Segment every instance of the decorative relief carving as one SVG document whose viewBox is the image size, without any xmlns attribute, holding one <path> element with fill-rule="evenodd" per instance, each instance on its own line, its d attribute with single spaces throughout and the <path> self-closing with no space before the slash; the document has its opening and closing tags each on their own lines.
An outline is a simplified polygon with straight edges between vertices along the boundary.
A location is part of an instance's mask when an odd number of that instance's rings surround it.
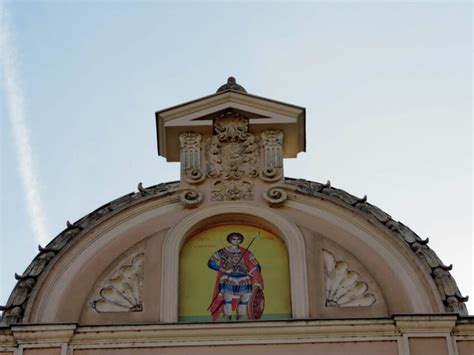
<svg viewBox="0 0 474 355">
<path fill-rule="evenodd" d="M 184 190 L 180 195 L 180 204 L 187 208 L 192 208 L 196 207 L 201 203 L 203 199 L 203 195 L 202 193 L 195 190 Z"/>
<path fill-rule="evenodd" d="M 211 178 L 217 178 L 221 175 L 222 171 L 221 162 L 222 164 L 221 147 L 222 147 L 217 136 L 211 136 L 207 141 L 206 148 L 207 166 L 208 164 L 207 172 L 207 176 Z"/>
<path fill-rule="evenodd" d="M 259 146 L 257 137 L 248 131 L 248 119 L 241 116 L 237 113 L 230 111 L 221 115 L 215 120 L 214 125 L 215 135 L 207 139 L 205 149 L 207 161 L 207 177 L 219 179 L 213 183 L 213 189 L 211 192 L 212 200 L 238 200 L 242 199 L 249 200 L 254 198 L 253 187 L 253 183 L 250 179 L 259 176 Z"/>
<path fill-rule="evenodd" d="M 288 197 L 287 193 L 282 187 L 274 186 L 265 191 L 264 195 L 263 193 L 263 197 L 270 205 L 271 206 L 276 207 L 281 205 L 286 201 Z"/>
<path fill-rule="evenodd" d="M 214 125 L 214 129 L 217 137 L 220 142 L 245 142 L 249 134 L 248 131 L 248 119 L 240 116 L 240 114 L 229 111 L 229 112 L 222 114 L 215 120 Z"/>
<path fill-rule="evenodd" d="M 254 199 L 253 186 L 253 179 L 258 177 L 267 182 L 279 181 L 283 175 L 283 155 L 282 150 L 283 132 L 278 130 L 267 130 L 257 136 L 249 132 L 249 119 L 240 115 L 238 112 L 230 111 L 222 114 L 214 120 L 214 135 L 205 140 L 205 155 L 207 163 L 206 176 L 212 179 L 219 179 L 212 184 L 214 188 L 211 192 L 212 200 L 229 200 Z M 273 195 L 268 195 L 269 203 L 275 203 Z"/>
<path fill-rule="evenodd" d="M 229 180 L 218 180 L 213 183 L 213 188 L 211 192 L 211 199 L 215 201 L 234 200 L 253 200 L 254 196 L 253 189 L 253 182 L 250 180 L 243 180 L 239 181 Z"/>
<path fill-rule="evenodd" d="M 325 275 L 326 303 L 326 307 L 357 307 L 370 306 L 376 302 L 375 296 L 373 294 L 367 293 L 368 287 L 367 283 L 359 281 L 358 282 L 359 274 L 349 269 L 349 267 L 346 262 L 336 260 L 335 256 L 326 250 L 323 250 L 324 267 Z"/>
<path fill-rule="evenodd" d="M 282 150 L 283 136 L 283 132 L 279 130 L 266 130 L 261 133 L 261 138 L 263 150 L 263 166 L 260 173 L 260 177 L 265 181 L 274 181 L 278 180 L 282 178 L 283 156 Z"/>
<path fill-rule="evenodd" d="M 184 132 L 179 137 L 181 153 L 181 167 L 183 175 L 185 179 L 188 183 L 195 184 L 200 182 L 204 180 L 205 176 L 201 170 L 201 145 L 200 145 L 202 137 L 201 134 L 194 132 Z"/>
<path fill-rule="evenodd" d="M 248 132 L 248 119 L 239 116 L 238 114 L 232 113 L 233 116 L 228 117 L 225 115 L 216 119 L 215 126 L 216 135 L 209 138 L 206 143 L 206 156 L 208 164 L 207 176 L 211 178 L 238 179 L 245 177 L 254 177 L 258 176 L 258 164 L 259 152 L 257 138 L 252 134 Z"/>
<path fill-rule="evenodd" d="M 99 292 L 100 298 L 91 303 L 93 309 L 100 313 L 107 312 L 138 312 L 143 310 L 141 297 L 142 293 L 144 275 L 143 274 L 144 252 L 133 258 L 130 264 L 122 265 L 114 275 Z"/>
</svg>

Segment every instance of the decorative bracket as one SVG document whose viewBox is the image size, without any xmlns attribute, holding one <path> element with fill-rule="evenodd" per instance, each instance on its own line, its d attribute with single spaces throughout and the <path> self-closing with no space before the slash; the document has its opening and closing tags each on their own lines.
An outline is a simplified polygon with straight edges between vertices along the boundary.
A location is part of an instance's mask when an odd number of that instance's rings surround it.
<svg viewBox="0 0 474 355">
<path fill-rule="evenodd" d="M 268 202 L 271 207 L 278 207 L 283 205 L 288 198 L 288 195 L 283 186 L 274 186 L 272 187 L 271 187 L 263 193 L 263 198 Z"/>
<path fill-rule="evenodd" d="M 283 152 L 282 148 L 283 138 L 283 132 L 279 130 L 266 130 L 261 133 L 261 138 L 263 150 L 263 164 L 262 168 L 260 172 L 260 177 L 265 181 L 269 182 L 273 182 L 281 179 L 283 175 L 282 171 L 283 169 Z"/>
<path fill-rule="evenodd" d="M 181 167 L 182 175 L 185 181 L 191 184 L 197 184 L 201 182 L 205 179 L 205 175 L 202 173 L 201 166 L 201 141 L 202 137 L 201 134 L 194 132 L 184 132 L 179 137 L 181 153 Z"/>
<path fill-rule="evenodd" d="M 186 208 L 194 208 L 196 207 L 202 202 L 203 198 L 203 194 L 200 192 L 195 190 L 188 189 L 184 190 L 183 190 L 179 197 L 181 205 L 185 207 Z"/>
</svg>

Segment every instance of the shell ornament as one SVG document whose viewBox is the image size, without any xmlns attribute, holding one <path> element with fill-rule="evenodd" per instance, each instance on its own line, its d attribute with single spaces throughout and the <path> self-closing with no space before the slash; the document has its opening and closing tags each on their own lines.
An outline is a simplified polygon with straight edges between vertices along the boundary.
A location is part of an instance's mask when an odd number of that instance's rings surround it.
<svg viewBox="0 0 474 355">
<path fill-rule="evenodd" d="M 323 250 L 324 267 L 325 275 L 326 305 L 328 307 L 363 307 L 370 306 L 376 302 L 376 298 L 373 294 L 367 293 L 368 289 L 367 283 L 358 280 L 359 276 L 357 272 L 350 270 L 348 265 L 345 261 L 337 261 L 334 255 L 326 250 Z"/>
<path fill-rule="evenodd" d="M 100 313 L 107 312 L 139 312 L 143 309 L 141 297 L 143 285 L 143 269 L 144 255 L 143 253 L 136 256 L 132 259 L 130 264 L 121 266 L 111 279 L 108 281 L 106 286 L 99 291 L 100 298 L 92 302 L 92 308 Z"/>
</svg>

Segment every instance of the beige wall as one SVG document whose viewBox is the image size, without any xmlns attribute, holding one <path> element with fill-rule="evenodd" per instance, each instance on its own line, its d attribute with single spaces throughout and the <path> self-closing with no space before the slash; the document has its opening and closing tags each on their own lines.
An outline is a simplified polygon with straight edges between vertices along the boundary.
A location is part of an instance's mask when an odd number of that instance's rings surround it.
<svg viewBox="0 0 474 355">
<path fill-rule="evenodd" d="M 433 355 L 448 355 L 448 350 L 446 340 L 446 338 L 411 338 L 409 341 L 410 355 L 424 355 L 428 354 Z"/>
<path fill-rule="evenodd" d="M 78 350 L 74 351 L 75 355 L 152 355 L 158 354 L 175 355 L 186 355 L 190 354 L 197 355 L 218 355 L 222 354 L 231 355 L 239 355 L 248 353 L 263 355 L 287 355 L 291 354 L 306 355 L 333 355 L 340 354 L 363 355 L 398 355 L 397 344 L 394 340 L 385 342 L 358 342 L 334 343 L 292 344 L 266 345 L 236 346 L 196 347 L 177 347 L 173 348 L 137 349 L 127 348 L 129 349 L 89 350 Z"/>
<path fill-rule="evenodd" d="M 39 348 L 33 349 L 35 348 L 31 349 L 25 349 L 23 352 L 24 355 L 61 355 L 61 349 L 59 348 Z"/>
<path fill-rule="evenodd" d="M 458 352 L 459 355 L 473 355 L 474 353 L 474 338 L 470 341 L 459 341 L 457 342 Z"/>
</svg>

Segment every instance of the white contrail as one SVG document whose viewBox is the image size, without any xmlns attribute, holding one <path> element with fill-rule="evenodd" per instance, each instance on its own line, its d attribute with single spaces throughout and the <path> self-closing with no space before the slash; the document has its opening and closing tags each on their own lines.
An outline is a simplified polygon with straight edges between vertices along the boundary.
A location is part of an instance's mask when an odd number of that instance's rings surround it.
<svg viewBox="0 0 474 355">
<path fill-rule="evenodd" d="M 7 111 L 7 115 L 12 129 L 13 137 L 16 147 L 20 174 L 25 194 L 25 198 L 31 221 L 30 226 L 32 230 L 34 238 L 37 242 L 44 246 L 50 239 L 47 229 L 39 192 L 37 179 L 35 174 L 28 128 L 25 120 L 25 116 L 21 83 L 18 76 L 17 68 L 18 62 L 16 54 L 16 50 L 12 40 L 12 34 L 9 25 L 4 1 L 0 1 L 0 67 Z"/>
</svg>

